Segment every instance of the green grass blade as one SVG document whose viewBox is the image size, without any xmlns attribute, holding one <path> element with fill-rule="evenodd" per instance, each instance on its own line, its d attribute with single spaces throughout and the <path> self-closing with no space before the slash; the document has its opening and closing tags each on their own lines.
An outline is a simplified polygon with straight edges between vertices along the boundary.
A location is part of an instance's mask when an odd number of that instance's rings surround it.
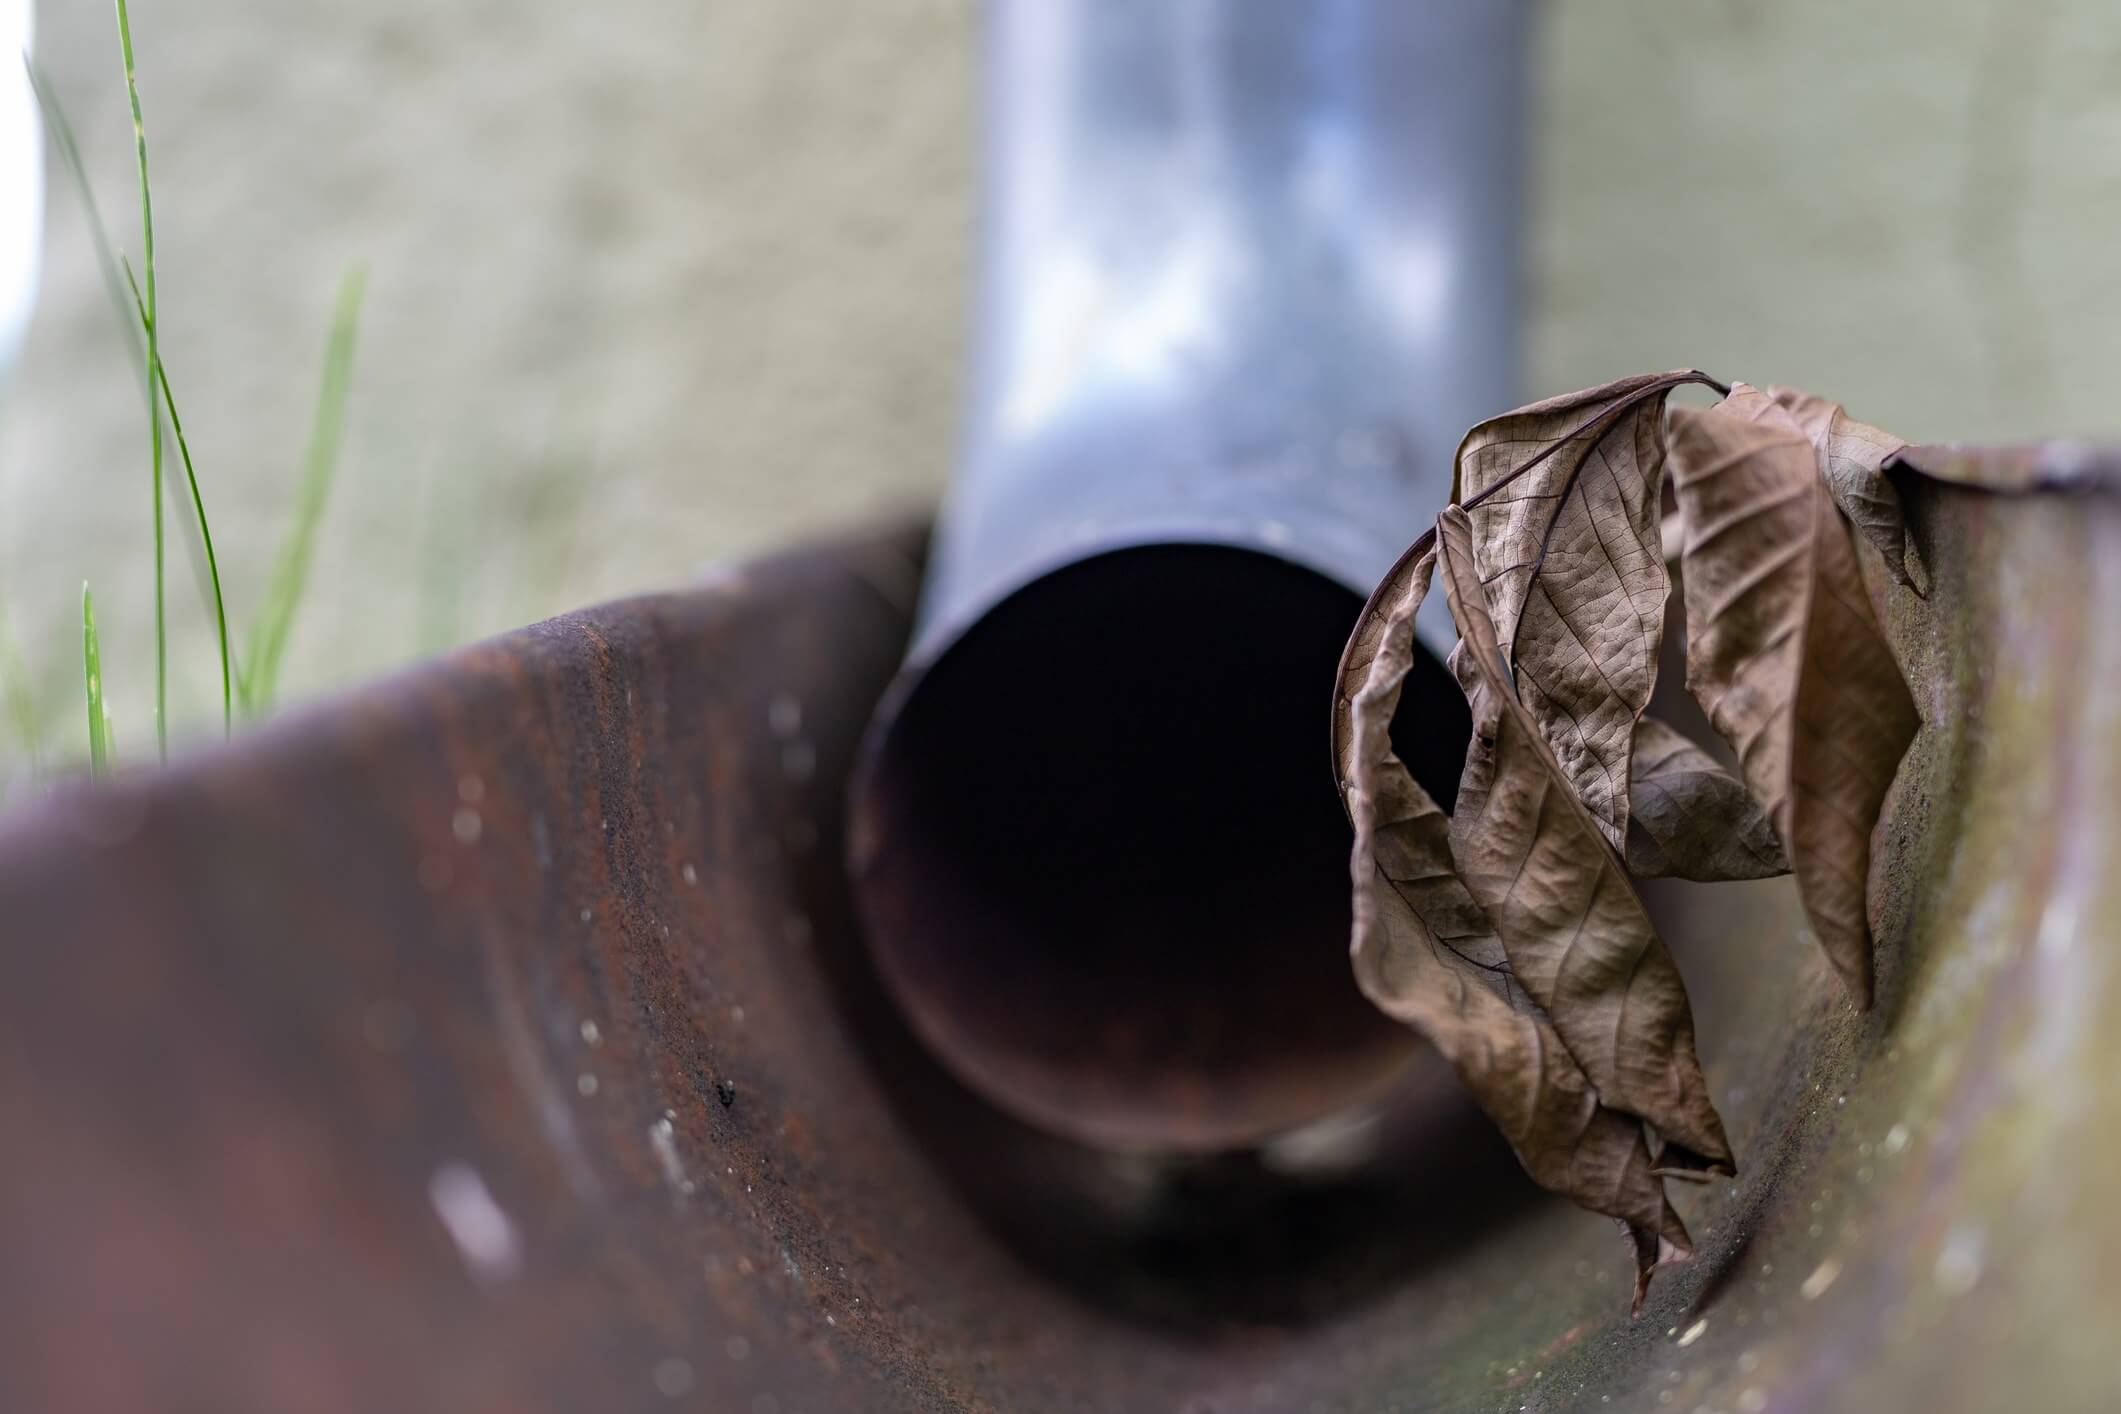
<svg viewBox="0 0 2121 1414">
<path fill-rule="evenodd" d="M 355 266 L 342 281 L 330 332 L 297 508 L 253 628 L 238 678 L 239 695 L 247 713 L 254 715 L 269 709 L 276 695 L 285 648 L 306 586 L 317 534 L 336 469 L 353 360 L 356 331 L 365 282 L 364 271 Z"/>
<path fill-rule="evenodd" d="M 68 114 L 43 68 L 25 54 L 25 69 L 43 116 L 90 228 L 93 247 L 114 312 L 128 335 L 124 343 L 134 363 L 136 375 L 146 379 L 144 340 L 150 331 L 145 301 L 128 260 L 112 254 L 117 248 L 103 220 Z M 203 495 L 175 402 L 165 361 L 158 360 L 157 381 L 185 472 L 197 541 L 187 540 L 187 548 L 203 553 L 203 565 L 195 554 L 194 570 L 204 569 L 207 606 L 215 619 L 222 679 L 224 735 L 231 730 L 233 714 L 232 671 L 227 611 Z"/>
<path fill-rule="evenodd" d="M 99 779 L 108 775 L 111 767 L 109 747 L 109 720 L 103 692 L 98 638 L 90 586 L 84 581 L 82 593 L 82 633 L 91 769 L 92 776 Z"/>
<path fill-rule="evenodd" d="M 95 254 L 108 297 L 136 377 L 146 381 L 144 326 L 134 308 L 140 302 L 137 289 L 129 297 L 130 266 L 122 266 L 90 183 L 69 118 L 48 75 L 29 55 L 24 56 L 25 68 L 48 129 L 90 229 Z M 189 506 L 181 504 L 183 495 L 172 480 L 166 488 L 177 509 L 195 512 L 184 523 L 188 533 L 182 538 L 202 606 L 219 621 L 226 615 L 217 600 L 219 593 L 217 566 L 209 563 L 209 536 L 198 514 L 204 511 L 186 451 L 187 480 L 193 494 Z M 169 385 L 165 355 L 160 379 L 167 404 Z"/>
<path fill-rule="evenodd" d="M 160 373 L 156 268 L 148 156 L 126 0 L 116 0 L 116 11 L 126 85 L 133 120 L 141 202 L 144 288 L 144 319 L 147 345 L 145 392 L 149 425 L 155 576 L 156 703 L 155 713 L 158 754 L 167 760 L 167 632 L 162 473 L 162 425 L 157 396 Z"/>
<path fill-rule="evenodd" d="M 109 300 L 122 329 L 134 329 L 134 319 L 113 241 L 93 192 L 70 120 L 44 68 L 26 54 L 24 65 L 47 128 L 81 205 L 92 233 L 94 250 Z M 144 349 L 139 339 L 128 337 L 125 342 L 137 376 L 145 377 Z"/>
<path fill-rule="evenodd" d="M 202 541 L 211 588 L 211 601 L 218 638 L 225 736 L 232 730 L 233 708 L 231 661 L 227 616 L 219 572 L 206 510 L 191 456 L 169 380 L 166 365 L 158 362 L 157 370 L 162 398 L 187 479 L 198 532 Z M 123 271 L 144 331 L 149 323 L 145 305 L 129 264 L 125 262 Z"/>
</svg>

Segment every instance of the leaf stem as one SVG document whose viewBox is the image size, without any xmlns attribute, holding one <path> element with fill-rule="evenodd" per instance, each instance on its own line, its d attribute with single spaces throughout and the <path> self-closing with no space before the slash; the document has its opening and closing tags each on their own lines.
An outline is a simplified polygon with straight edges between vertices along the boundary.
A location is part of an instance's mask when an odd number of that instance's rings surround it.
<svg viewBox="0 0 2121 1414">
<path fill-rule="evenodd" d="M 1607 409 L 1586 419 L 1529 460 L 1471 498 L 1447 502 L 1469 512 L 1537 467 L 1562 447 L 1593 428 L 1601 421 L 1616 414 L 1614 409 Z M 1433 524 L 1414 540 L 1394 564 L 1393 571 L 1425 554 L 1436 541 L 1436 531 Z M 1696 370 L 1685 374 L 1672 375 L 1644 391 L 1644 395 L 1696 381 L 1714 387 L 1724 386 Z"/>
<path fill-rule="evenodd" d="M 1582 449 L 1553 502 L 1553 508 L 1527 581 L 1527 594 L 1537 582 L 1568 497 L 1577 490 L 1584 467 L 1625 415 L 1653 397 L 1664 397 L 1674 388 L 1693 382 L 1712 384 L 1716 381 L 1697 371 L 1661 378 L 1572 431 L 1534 459 L 1535 463 L 1558 449 L 1595 430 L 1597 434 Z M 1514 667 L 1517 642 L 1526 615 L 1521 612 L 1513 625 L 1506 661 Z M 1601 429 L 1597 426 L 1602 420 L 1606 425 Z"/>
</svg>

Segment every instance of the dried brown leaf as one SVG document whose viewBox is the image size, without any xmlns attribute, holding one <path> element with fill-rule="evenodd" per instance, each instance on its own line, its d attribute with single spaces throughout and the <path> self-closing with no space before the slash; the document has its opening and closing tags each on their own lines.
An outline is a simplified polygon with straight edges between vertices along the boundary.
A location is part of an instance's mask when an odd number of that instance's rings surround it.
<svg viewBox="0 0 2121 1414">
<path fill-rule="evenodd" d="M 1636 1310 L 1653 1266 L 1690 1255 L 1690 1239 L 1664 1194 L 1638 1121 L 1605 1106 L 1549 1020 L 1510 977 L 1506 955 L 1485 914 L 1458 876 L 1450 852 L 1448 819 L 1391 750 L 1389 730 L 1414 653 L 1413 625 L 1436 559 L 1433 540 L 1398 565 L 1380 589 L 1344 656 L 1334 747 L 1356 835 L 1352 864 L 1355 919 L 1350 956 L 1359 986 L 1380 1010 L 1418 1031 L 1447 1059 L 1539 1184 L 1623 1222 L 1637 1257 Z"/>
<path fill-rule="evenodd" d="M 1665 1139 L 1659 1169 L 1685 1178 L 1732 1170 L 1732 1153 L 1698 1065 L 1690 1008 L 1680 974 L 1651 924 L 1622 866 L 1512 686 L 1474 559 L 1470 526 L 1463 510 L 1451 506 L 1438 521 L 1443 584 L 1463 642 L 1455 666 L 1478 680 L 1473 702 L 1476 733 L 1449 837 L 1458 874 L 1499 933 L 1514 977 L 1544 1010 L 1606 1105 L 1640 1116 Z"/>
<path fill-rule="evenodd" d="M 1840 405 L 1793 388 L 1777 387 L 1769 390 L 1769 399 L 1785 410 L 1811 443 L 1819 470 L 1833 499 L 1854 528 L 1877 549 L 1893 578 L 1918 594 L 1926 594 L 1927 585 L 1917 552 L 1908 533 L 1900 498 L 1883 468 L 1908 445 L 1900 438 L 1849 417 Z"/>
<path fill-rule="evenodd" d="M 1698 881 L 1758 879 L 1788 873 L 1789 865 L 1764 806 L 1739 778 L 1724 769 L 1707 751 L 1661 720 L 1645 717 L 1638 726 L 1632 769 L 1631 808 L 1626 865 L 1637 878 L 1675 877 Z"/>
<path fill-rule="evenodd" d="M 1704 377 L 1685 371 L 1636 377 L 1533 404 L 1482 423 L 1467 434 L 1458 451 L 1457 495 L 1468 508 L 1475 559 L 1515 687 L 1578 796 L 1616 851 L 1627 839 L 1630 767 L 1636 723 L 1651 698 L 1668 589 L 1660 531 L 1664 407 L 1671 388 Z"/>
<path fill-rule="evenodd" d="M 1689 687 L 1738 756 L 1744 777 L 1765 805 L 1789 856 L 1809 916 L 1822 947 L 1859 1005 L 1869 1006 L 1873 965 L 1865 905 L 1871 834 L 1894 775 L 1920 721 L 1904 679 L 1876 623 L 1848 530 L 1818 472 L 1812 442 L 1788 411 L 1757 390 L 1740 384 L 1715 408 L 1672 412 L 1673 477 L 1687 531 L 1684 551 Z"/>
</svg>

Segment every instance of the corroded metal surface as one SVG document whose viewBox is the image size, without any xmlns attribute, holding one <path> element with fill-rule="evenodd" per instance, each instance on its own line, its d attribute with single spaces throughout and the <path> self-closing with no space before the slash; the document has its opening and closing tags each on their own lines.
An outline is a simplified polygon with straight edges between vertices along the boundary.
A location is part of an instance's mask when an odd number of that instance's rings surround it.
<svg viewBox="0 0 2121 1414">
<path fill-rule="evenodd" d="M 1432 1115 L 1353 1176 L 1287 1152 L 1187 1169 L 1105 1161 L 1001 1119 L 939 1072 L 881 999 L 851 929 L 841 859 L 842 790 L 859 731 L 901 653 L 915 574 L 911 536 L 856 541 L 776 560 L 692 593 L 590 610 L 472 649 L 171 771 L 51 802 L 0 826 L 0 1408 L 47 1410 L 497 1409 L 1330 1411 L 1583 1408 L 2085 1410 L 2113 1407 L 2121 1232 L 2108 1196 L 2121 1108 L 2113 1011 L 2121 1007 L 2121 701 L 2121 507 L 2111 497 L 2017 498 L 1925 489 L 1912 507 L 1934 592 L 1888 604 L 1926 719 L 1882 835 L 1880 1006 L 1854 1014 L 1803 943 L 1785 884 L 1664 889 L 1654 902 L 1696 996 L 1706 1069 L 1740 1152 L 1741 1176 L 1682 1196 L 1704 1256 L 1658 1281 L 1643 1319 L 1625 1318 L 1626 1255 L 1607 1225 L 1531 1195 L 1490 1138 L 1453 1111 Z"/>
</svg>

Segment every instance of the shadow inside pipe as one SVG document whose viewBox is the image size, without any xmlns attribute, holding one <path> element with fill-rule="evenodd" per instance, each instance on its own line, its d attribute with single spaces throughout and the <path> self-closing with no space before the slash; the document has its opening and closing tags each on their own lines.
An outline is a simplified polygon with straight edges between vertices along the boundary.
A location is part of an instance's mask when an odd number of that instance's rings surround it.
<svg viewBox="0 0 2121 1414">
<path fill-rule="evenodd" d="M 1349 590 L 1307 569 L 1255 552 L 1219 546 L 1168 545 L 1125 549 L 1068 566 L 1017 591 L 970 628 L 886 712 L 856 793 L 856 893 L 881 974 L 920 1036 L 960 1078 L 1021 1118 L 1085 1142 L 1123 1148 L 1217 1153 L 1386 1093 L 1415 1050 L 1411 1036 L 1366 1004 L 1346 967 L 1348 827 L 1326 761 L 1324 728 L 1339 650 L 1361 605 Z"/>
<path fill-rule="evenodd" d="M 1239 549 L 1169 545 L 1109 554 L 1034 582 L 973 627 L 891 712 L 853 799 L 855 884 L 869 946 L 848 934 L 825 956 L 903 1116 L 977 1215 L 1026 1262 L 1097 1307 L 1164 1325 L 1315 1319 L 1374 1297 L 1538 1193 L 1439 1060 L 1360 998 L 1346 964 L 1349 830 L 1327 765 L 1324 730 L 1337 656 L 1361 605 L 1351 592 L 1303 568 Z M 1464 702 L 1443 666 L 1422 653 L 1393 734 L 1404 759 L 1442 801 L 1452 800 L 1469 727 Z M 1367 1113 L 1363 1138 L 1325 1164 L 1304 1162 L 1258 1140 L 1334 1113 Z"/>
</svg>

